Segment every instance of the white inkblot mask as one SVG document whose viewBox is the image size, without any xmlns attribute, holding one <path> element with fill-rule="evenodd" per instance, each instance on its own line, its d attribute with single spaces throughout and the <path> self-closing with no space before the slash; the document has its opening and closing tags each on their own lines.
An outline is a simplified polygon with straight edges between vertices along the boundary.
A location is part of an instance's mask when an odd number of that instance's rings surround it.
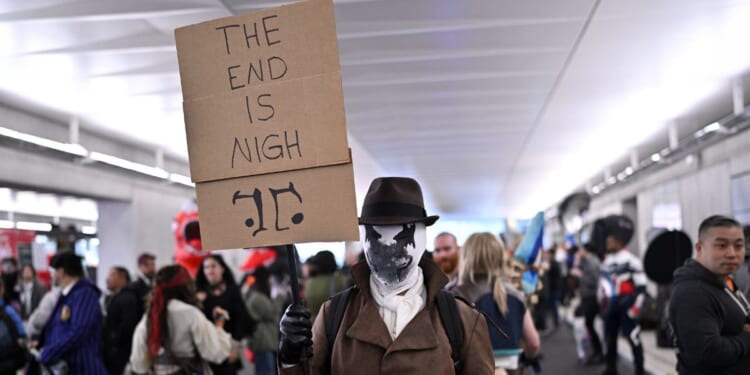
<svg viewBox="0 0 750 375">
<path fill-rule="evenodd" d="M 368 265 L 380 288 L 384 295 L 400 292 L 412 286 L 418 276 L 417 268 L 420 260 L 426 248 L 426 228 L 424 223 L 419 222 L 410 224 L 381 226 L 371 225 L 360 225 L 360 237 Z"/>
</svg>

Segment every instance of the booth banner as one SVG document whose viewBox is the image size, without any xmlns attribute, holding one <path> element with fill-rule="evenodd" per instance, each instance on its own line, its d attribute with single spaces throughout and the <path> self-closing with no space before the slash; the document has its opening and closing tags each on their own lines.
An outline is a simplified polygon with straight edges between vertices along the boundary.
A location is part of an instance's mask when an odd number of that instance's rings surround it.
<svg viewBox="0 0 750 375">
<path fill-rule="evenodd" d="M 0 229 L 0 259 L 5 258 L 17 258 L 21 264 L 32 263 L 30 250 L 37 232 L 27 230 L 9 229 Z"/>
<path fill-rule="evenodd" d="M 333 5 L 332 0 L 310 0 L 238 16 L 218 19 L 175 30 L 183 95 L 183 105 L 192 180 L 196 183 L 202 245 L 205 250 L 270 246 L 306 242 L 357 240 L 358 234 L 353 172 L 348 146 Z"/>
<path fill-rule="evenodd" d="M 0 259 L 9 258 L 13 258 L 17 257 L 16 240 L 16 235 L 14 229 L 0 229 Z"/>
</svg>

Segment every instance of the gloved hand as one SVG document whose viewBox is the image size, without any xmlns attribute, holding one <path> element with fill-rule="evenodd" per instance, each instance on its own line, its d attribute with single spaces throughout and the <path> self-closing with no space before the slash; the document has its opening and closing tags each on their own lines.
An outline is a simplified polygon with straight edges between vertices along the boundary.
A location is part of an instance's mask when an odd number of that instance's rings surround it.
<svg viewBox="0 0 750 375">
<path fill-rule="evenodd" d="M 304 359 L 308 358 L 312 356 L 312 327 L 310 311 L 305 306 L 297 304 L 292 304 L 286 310 L 280 322 L 280 329 L 279 358 L 282 363 L 291 365 L 300 363 Z"/>
</svg>

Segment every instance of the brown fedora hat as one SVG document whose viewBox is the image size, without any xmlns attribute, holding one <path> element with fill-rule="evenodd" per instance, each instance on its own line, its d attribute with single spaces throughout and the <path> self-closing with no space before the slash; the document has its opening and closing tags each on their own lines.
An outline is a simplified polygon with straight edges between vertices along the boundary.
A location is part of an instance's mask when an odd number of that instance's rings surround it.
<svg viewBox="0 0 750 375">
<path fill-rule="evenodd" d="M 424 207 L 424 203 L 421 188 L 415 179 L 401 177 L 384 177 L 373 180 L 366 195 L 359 221 L 359 225 L 396 225 L 417 222 L 424 222 L 426 226 L 433 225 L 439 216 L 427 216 Z"/>
</svg>

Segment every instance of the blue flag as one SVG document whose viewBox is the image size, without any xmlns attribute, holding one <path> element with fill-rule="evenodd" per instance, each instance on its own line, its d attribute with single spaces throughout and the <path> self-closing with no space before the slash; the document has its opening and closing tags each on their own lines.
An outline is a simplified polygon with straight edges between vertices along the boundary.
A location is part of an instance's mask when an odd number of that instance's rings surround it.
<svg viewBox="0 0 750 375">
<path fill-rule="evenodd" d="M 526 265 L 529 266 L 534 264 L 541 250 L 544 225 L 544 216 L 542 212 L 538 212 L 532 220 L 521 242 L 516 250 L 514 255 L 517 260 Z M 528 294 L 532 294 L 536 291 L 539 281 L 539 277 L 538 272 L 534 269 L 527 269 L 522 273 L 521 280 L 521 285 L 524 292 Z"/>
<path fill-rule="evenodd" d="M 515 258 L 526 265 L 530 265 L 535 262 L 542 247 L 542 241 L 544 225 L 544 216 L 542 212 L 538 212 L 534 217 L 531 222 L 521 242 L 515 252 Z"/>
</svg>

